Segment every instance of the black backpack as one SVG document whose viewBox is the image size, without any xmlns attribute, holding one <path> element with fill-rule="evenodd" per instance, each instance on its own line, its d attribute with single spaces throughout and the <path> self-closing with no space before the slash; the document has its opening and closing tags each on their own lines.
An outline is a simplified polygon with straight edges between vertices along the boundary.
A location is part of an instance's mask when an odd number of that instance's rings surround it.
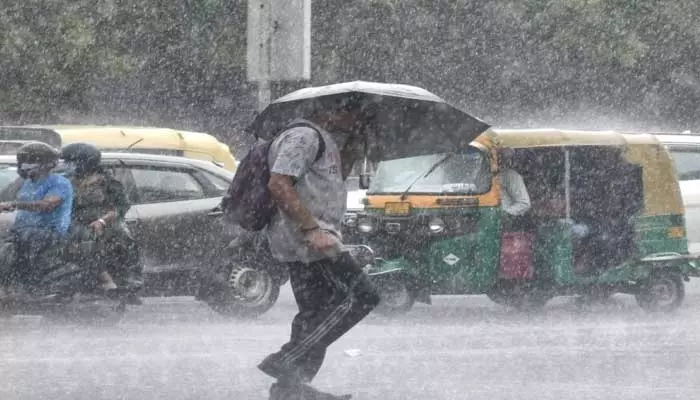
<svg viewBox="0 0 700 400">
<path fill-rule="evenodd" d="M 241 160 L 226 194 L 222 200 L 220 207 L 229 221 L 249 231 L 258 231 L 267 226 L 277 211 L 277 205 L 271 196 L 268 186 L 270 175 L 270 169 L 268 159 L 269 149 L 274 139 L 264 141 L 258 140 L 251 148 L 247 155 Z M 302 126 L 311 127 L 319 136 L 319 149 L 314 161 L 318 161 L 325 150 L 325 140 L 319 131 L 309 123 L 301 121 L 287 126 L 284 130 Z"/>
</svg>

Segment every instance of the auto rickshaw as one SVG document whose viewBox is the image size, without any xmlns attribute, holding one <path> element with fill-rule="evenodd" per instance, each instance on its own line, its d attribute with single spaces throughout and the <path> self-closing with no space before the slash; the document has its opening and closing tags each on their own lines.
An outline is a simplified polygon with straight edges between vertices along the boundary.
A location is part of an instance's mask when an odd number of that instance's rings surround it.
<svg viewBox="0 0 700 400">
<path fill-rule="evenodd" d="M 553 297 L 563 295 L 608 296 L 614 293 L 633 294 L 643 310 L 671 312 L 680 306 L 684 298 L 684 281 L 700 274 L 697 257 L 688 253 L 683 205 L 672 159 L 667 151 L 653 135 L 597 131 L 490 129 L 469 143 L 465 143 L 452 153 L 425 155 L 381 161 L 369 182 L 365 205 L 351 225 L 362 237 L 360 242 L 374 254 L 374 260 L 365 268 L 381 290 L 383 301 L 377 311 L 391 314 L 408 311 L 417 301 L 429 304 L 433 294 L 485 294 L 498 303 L 521 309 L 538 309 Z M 501 210 L 501 183 L 499 179 L 499 149 L 511 148 L 514 169 L 523 177 L 531 202 L 529 211 L 516 223 Z"/>
</svg>

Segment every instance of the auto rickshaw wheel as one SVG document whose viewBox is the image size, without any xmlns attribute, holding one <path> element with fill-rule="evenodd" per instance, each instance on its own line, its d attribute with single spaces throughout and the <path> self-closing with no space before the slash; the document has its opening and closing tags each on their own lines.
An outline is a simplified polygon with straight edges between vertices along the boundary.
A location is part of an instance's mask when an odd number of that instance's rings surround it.
<svg viewBox="0 0 700 400">
<path fill-rule="evenodd" d="M 374 311 L 385 316 L 393 316 L 403 314 L 412 309 L 416 299 L 414 291 L 410 288 L 407 281 L 403 279 L 392 279 L 380 283 L 378 286 L 381 301 Z"/>
<path fill-rule="evenodd" d="M 677 272 L 666 271 L 652 274 L 648 281 L 642 285 L 639 292 L 635 295 L 638 305 L 647 312 L 671 312 L 676 310 L 683 303 L 685 295 L 685 286 L 682 277 Z"/>
<path fill-rule="evenodd" d="M 229 275 L 228 284 L 220 288 L 213 296 L 206 299 L 207 304 L 216 312 L 227 317 L 244 318 L 252 318 L 260 316 L 273 307 L 279 296 L 281 283 L 274 279 L 270 272 L 264 269 L 259 269 L 242 266 L 232 266 Z"/>
</svg>

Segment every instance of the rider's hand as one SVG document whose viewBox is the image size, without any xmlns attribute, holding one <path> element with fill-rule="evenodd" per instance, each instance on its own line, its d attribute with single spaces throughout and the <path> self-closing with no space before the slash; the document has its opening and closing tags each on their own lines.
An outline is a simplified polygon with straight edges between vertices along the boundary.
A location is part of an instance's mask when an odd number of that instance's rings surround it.
<svg viewBox="0 0 700 400">
<path fill-rule="evenodd" d="M 0 212 L 7 212 L 12 211 L 14 210 L 16 206 L 14 202 L 0 202 Z"/>
<path fill-rule="evenodd" d="M 319 253 L 326 253 L 331 251 L 338 246 L 338 239 L 334 235 L 327 231 L 323 230 L 319 228 L 311 231 L 307 232 L 305 236 L 305 241 L 312 250 Z"/>
<path fill-rule="evenodd" d="M 89 224 L 89 228 L 93 230 L 96 234 L 101 235 L 104 231 L 105 226 L 104 222 L 100 219 L 96 220 Z"/>
</svg>

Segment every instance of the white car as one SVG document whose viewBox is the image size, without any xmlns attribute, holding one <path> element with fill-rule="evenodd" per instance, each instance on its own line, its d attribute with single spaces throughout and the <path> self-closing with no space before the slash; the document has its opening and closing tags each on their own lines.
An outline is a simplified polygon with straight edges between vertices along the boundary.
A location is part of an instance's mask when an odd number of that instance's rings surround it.
<svg viewBox="0 0 700 400">
<path fill-rule="evenodd" d="M 351 176 L 346 179 L 347 201 L 347 212 L 352 213 L 361 211 L 364 209 L 364 205 L 363 200 L 366 195 L 367 190 L 360 189 L 359 184 L 359 177 L 355 176 Z"/>
<path fill-rule="evenodd" d="M 673 159 L 678 176 L 681 193 L 685 208 L 686 226 L 689 248 L 690 253 L 700 253 L 700 134 L 654 134 L 661 141 L 669 151 Z"/>
</svg>

